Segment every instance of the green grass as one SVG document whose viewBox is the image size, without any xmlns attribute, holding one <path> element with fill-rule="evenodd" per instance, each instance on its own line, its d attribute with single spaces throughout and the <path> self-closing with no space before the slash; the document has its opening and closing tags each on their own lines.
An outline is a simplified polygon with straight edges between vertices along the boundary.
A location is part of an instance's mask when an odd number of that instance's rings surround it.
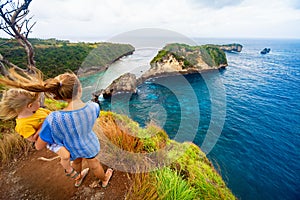
<svg viewBox="0 0 300 200">
<path fill-rule="evenodd" d="M 105 156 L 111 156 L 105 159 L 112 163 L 121 165 L 126 162 L 129 171 L 132 166 L 140 169 L 140 173 L 133 174 L 133 183 L 127 195 L 127 199 L 204 199 L 236 199 L 228 188 L 222 178 L 214 168 L 212 164 L 198 146 L 192 143 L 179 143 L 169 139 L 166 133 L 160 128 L 154 125 L 149 125 L 145 128 L 141 128 L 138 124 L 126 116 L 116 114 L 109 112 L 102 112 L 99 121 L 99 128 L 104 135 L 98 135 L 103 140 L 102 151 L 106 151 Z M 167 165 L 151 165 L 156 162 L 152 157 L 147 160 L 130 160 L 130 157 L 120 156 L 123 150 L 138 153 L 146 153 L 157 152 L 162 149 L 167 149 L 166 154 L 158 155 L 160 159 L 166 161 Z M 111 148 L 107 149 L 107 142 L 103 141 L 105 137 L 109 139 L 109 142 L 114 144 L 117 148 Z M 150 169 L 158 169 L 152 172 L 146 172 Z M 101 131 L 96 130 L 97 134 Z"/>
<path fill-rule="evenodd" d="M 235 198 L 231 191 L 227 187 L 225 183 L 222 178 L 214 168 L 211 162 L 207 158 L 203 152 L 194 144 L 188 143 L 177 144 L 176 151 L 180 151 L 184 150 L 184 154 L 174 162 L 172 164 L 171 168 L 179 171 L 197 191 L 197 198 L 202 199 L 235 199 Z"/>
<path fill-rule="evenodd" d="M 197 59 L 201 57 L 206 64 L 212 67 L 214 66 L 227 65 L 227 59 L 225 54 L 224 51 L 220 50 L 218 46 L 216 45 L 211 45 L 191 46 L 184 44 L 173 43 L 167 45 L 161 50 L 158 53 L 151 61 L 150 63 L 152 64 L 157 62 L 161 62 L 165 59 L 164 58 L 170 55 L 174 56 L 177 61 L 183 62 L 183 69 L 187 69 L 193 67 L 198 63 Z"/>
<path fill-rule="evenodd" d="M 150 61 L 150 63 L 161 62 L 163 61 L 163 57 L 167 55 L 169 51 L 164 50 L 160 50 L 156 56 Z"/>
<path fill-rule="evenodd" d="M 48 107 L 46 108 L 52 111 L 56 110 L 60 110 L 66 107 L 67 106 L 67 102 L 62 101 L 58 101 L 51 99 L 46 98 L 44 104 L 45 102 L 45 106 Z"/>
<path fill-rule="evenodd" d="M 188 182 L 182 178 L 178 172 L 166 167 L 160 170 L 153 172 L 157 182 L 156 186 L 160 199 L 169 200 L 179 199 L 182 200 L 192 200 L 196 198 L 197 196 L 197 190 L 191 186 Z"/>
</svg>

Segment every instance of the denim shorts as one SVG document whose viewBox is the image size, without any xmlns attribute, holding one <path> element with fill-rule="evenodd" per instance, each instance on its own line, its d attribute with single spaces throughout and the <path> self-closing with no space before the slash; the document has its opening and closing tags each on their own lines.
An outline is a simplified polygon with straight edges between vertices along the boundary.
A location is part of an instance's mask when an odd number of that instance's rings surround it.
<svg viewBox="0 0 300 200">
<path fill-rule="evenodd" d="M 52 152 L 57 153 L 59 151 L 62 146 L 57 144 L 50 144 L 52 145 L 48 144 L 47 145 L 47 149 L 51 150 Z"/>
</svg>

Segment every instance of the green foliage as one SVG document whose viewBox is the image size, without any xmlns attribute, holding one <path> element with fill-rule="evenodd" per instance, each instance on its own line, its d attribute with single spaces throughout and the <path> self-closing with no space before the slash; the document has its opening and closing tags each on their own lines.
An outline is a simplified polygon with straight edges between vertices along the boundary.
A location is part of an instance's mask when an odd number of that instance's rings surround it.
<svg viewBox="0 0 300 200">
<path fill-rule="evenodd" d="M 211 163 L 200 149 L 200 148 L 195 145 L 191 143 L 184 143 L 176 146 L 178 147 L 173 150 L 179 152 L 184 150 L 184 154 L 172 164 L 171 168 L 180 172 L 183 177 L 196 189 L 197 193 L 197 199 L 235 199 L 235 198 L 231 191 L 227 187 L 221 176 L 216 171 Z M 174 156 L 175 153 L 171 154 Z"/>
<path fill-rule="evenodd" d="M 197 193 L 196 189 L 189 185 L 189 183 L 181 177 L 179 173 L 176 171 L 171 170 L 171 169 L 166 167 L 160 170 L 154 172 L 157 182 L 156 186 L 160 199 L 169 200 L 179 199 L 182 200 L 192 200 L 196 198 L 197 194 Z"/>
<path fill-rule="evenodd" d="M 101 112 L 100 123 L 101 129 L 110 140 L 111 143 L 113 140 L 124 143 L 119 147 L 130 152 L 143 153 L 156 153 L 163 149 L 166 150 L 164 154 L 158 154 L 160 159 L 166 161 L 171 161 L 171 165 L 159 168 L 149 174 L 143 171 L 149 165 L 155 163 L 155 159 L 150 157 L 149 160 L 140 160 L 135 162 L 131 162 L 130 157 L 125 160 L 124 156 L 119 158 L 119 152 L 109 152 L 112 157 L 110 162 L 117 163 L 121 159 L 131 166 L 135 165 L 140 167 L 142 172 L 134 175 L 134 183 L 128 195 L 128 199 L 146 199 L 160 199 L 236 199 L 228 188 L 222 178 L 214 168 L 212 164 L 198 146 L 192 143 L 180 143 L 169 139 L 165 131 L 158 127 L 150 124 L 145 128 L 140 128 L 137 123 L 125 116 L 109 112 Z M 134 148 L 139 150 L 130 150 Z M 123 134 L 116 134 L 118 132 Z"/>
<path fill-rule="evenodd" d="M 127 54 L 131 53 L 134 49 L 131 45 L 122 44 L 124 45 L 117 44 L 107 43 L 102 43 L 97 46 L 97 48 L 93 49 L 85 59 L 82 64 L 82 68 L 97 66 L 105 66 L 112 63 L 113 62 L 120 58 L 125 54 Z"/>
<path fill-rule="evenodd" d="M 213 45 L 204 45 L 203 47 L 208 53 L 215 65 L 218 66 L 222 64 L 227 64 L 227 61 L 226 56 L 223 50 L 219 49 L 217 46 Z"/>
<path fill-rule="evenodd" d="M 55 99 L 50 99 L 46 98 L 44 104 L 45 102 L 45 105 L 48 109 L 53 111 L 58 110 L 64 109 L 68 104 L 67 102 L 54 100 Z"/>
<path fill-rule="evenodd" d="M 143 149 L 147 152 L 154 152 L 162 148 L 165 144 L 168 139 L 168 137 L 167 133 L 160 128 L 154 125 L 149 125 L 144 129 L 139 129 L 138 135 L 143 143 L 144 147 Z"/>
<path fill-rule="evenodd" d="M 65 45 L 59 46 L 53 46 L 46 48 L 35 48 L 35 58 L 37 67 L 48 77 L 53 77 L 68 70 L 75 72 L 80 68 L 81 64 L 84 59 L 93 48 L 91 46 L 78 44 L 77 46 L 69 46 Z"/>
<path fill-rule="evenodd" d="M 190 45 L 184 44 L 173 43 L 167 45 L 160 51 L 158 53 L 152 60 L 151 63 L 160 62 L 164 61 L 163 60 L 166 56 L 170 55 L 174 56 L 177 61 L 182 62 L 183 62 L 183 69 L 187 69 L 193 67 L 198 63 L 198 58 L 202 58 L 205 63 L 212 67 L 214 66 L 227 65 L 227 60 L 224 51 L 220 50 L 218 46 L 214 45 L 188 46 Z"/>
<path fill-rule="evenodd" d="M 150 63 L 161 62 L 162 62 L 164 55 L 165 57 L 168 53 L 168 51 L 164 50 L 160 50 L 156 56 L 152 59 Z"/>
<path fill-rule="evenodd" d="M 36 66 L 45 74 L 46 78 L 55 76 L 70 70 L 76 73 L 79 68 L 98 67 L 100 68 L 110 64 L 124 55 L 132 53 L 134 51 L 134 47 L 128 44 L 116 44 L 103 42 L 99 43 L 86 43 L 82 42 L 78 43 L 70 43 L 69 41 L 52 39 L 43 40 L 41 39 L 28 39 L 34 47 Z M 27 64 L 27 59 L 25 51 L 17 42 L 16 40 L 0 38 L 0 53 L 8 60 L 21 68 L 25 68 Z"/>
</svg>

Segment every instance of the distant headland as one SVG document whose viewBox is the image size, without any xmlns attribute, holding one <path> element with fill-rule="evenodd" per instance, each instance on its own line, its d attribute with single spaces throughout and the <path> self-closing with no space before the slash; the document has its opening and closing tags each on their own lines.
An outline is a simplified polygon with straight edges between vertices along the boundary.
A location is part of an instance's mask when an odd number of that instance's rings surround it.
<svg viewBox="0 0 300 200">
<path fill-rule="evenodd" d="M 216 45 L 211 44 L 198 46 L 190 46 L 186 44 L 172 43 L 173 44 L 168 44 L 161 50 L 157 54 L 151 61 L 150 64 L 151 65 L 150 69 L 146 71 L 138 78 L 133 74 L 127 73 L 122 75 L 111 83 L 107 88 L 94 94 L 98 96 L 102 94 L 104 98 L 109 98 L 113 95 L 117 93 L 127 92 L 132 93 L 136 93 L 136 87 L 147 79 L 152 78 L 164 76 L 168 76 L 176 74 L 187 74 L 207 71 L 210 70 L 217 70 L 226 68 L 228 65 L 226 56 L 225 52 L 231 52 L 233 51 L 238 52 L 242 52 L 242 45 L 238 44 Z"/>
</svg>

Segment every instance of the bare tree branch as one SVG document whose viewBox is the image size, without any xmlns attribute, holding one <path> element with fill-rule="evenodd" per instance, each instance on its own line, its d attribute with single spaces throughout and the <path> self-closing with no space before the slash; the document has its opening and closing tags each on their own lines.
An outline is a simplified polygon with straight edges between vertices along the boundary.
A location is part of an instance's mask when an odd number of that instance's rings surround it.
<svg viewBox="0 0 300 200">
<path fill-rule="evenodd" d="M 13 0 L 6 0 L 5 2 L 0 4 L 0 18 L 2 19 L 0 25 L 0 30 L 2 30 L 9 35 L 16 39 L 21 46 L 25 49 L 27 56 L 27 67 L 29 71 L 34 71 L 35 65 L 34 54 L 34 50 L 32 44 L 28 41 L 28 36 L 36 22 L 30 25 L 30 21 L 33 17 L 26 18 L 29 12 L 28 8 L 32 0 L 15 1 Z"/>
<path fill-rule="evenodd" d="M 25 70 L 19 67 L 7 60 L 8 59 L 3 58 L 3 57 L 0 53 L 0 62 L 1 64 L 5 64 L 11 68 L 14 68 L 21 71 L 23 71 Z"/>
</svg>

